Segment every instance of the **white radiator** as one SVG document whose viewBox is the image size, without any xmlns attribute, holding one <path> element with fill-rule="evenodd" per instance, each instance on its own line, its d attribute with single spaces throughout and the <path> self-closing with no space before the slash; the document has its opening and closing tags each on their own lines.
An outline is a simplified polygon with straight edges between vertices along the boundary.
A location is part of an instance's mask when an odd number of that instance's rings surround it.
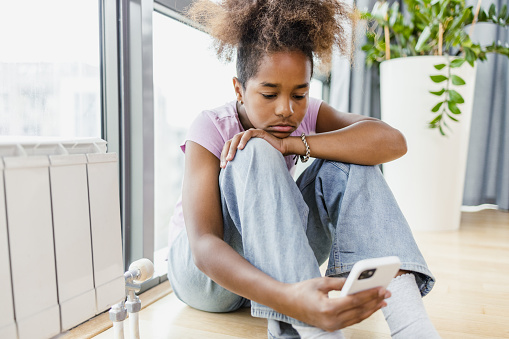
<svg viewBox="0 0 509 339">
<path fill-rule="evenodd" d="M 118 303 L 125 297 L 119 200 L 118 161 L 116 153 L 106 153 L 106 142 L 100 139 L 65 140 L 18 140 L 0 139 L 0 339 L 16 338 L 25 339 L 50 338 L 73 327 Z"/>
</svg>

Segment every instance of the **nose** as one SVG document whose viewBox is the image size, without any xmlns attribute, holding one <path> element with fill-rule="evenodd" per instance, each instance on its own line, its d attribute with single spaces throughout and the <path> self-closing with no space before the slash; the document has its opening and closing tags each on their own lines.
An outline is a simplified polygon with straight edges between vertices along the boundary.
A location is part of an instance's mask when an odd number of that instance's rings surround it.
<svg viewBox="0 0 509 339">
<path fill-rule="evenodd" d="M 293 111 L 291 100 L 287 99 L 282 99 L 278 102 L 275 114 L 284 118 L 290 117 L 294 112 Z"/>
</svg>

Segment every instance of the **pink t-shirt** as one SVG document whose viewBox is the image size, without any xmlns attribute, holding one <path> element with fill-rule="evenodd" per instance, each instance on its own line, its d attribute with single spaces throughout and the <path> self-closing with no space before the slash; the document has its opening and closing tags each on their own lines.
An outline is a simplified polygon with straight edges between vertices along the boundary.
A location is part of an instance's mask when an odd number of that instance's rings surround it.
<svg viewBox="0 0 509 339">
<path fill-rule="evenodd" d="M 192 141 L 197 143 L 208 150 L 219 159 L 223 147 L 225 143 L 238 133 L 245 131 L 239 120 L 236 108 L 236 100 L 215 109 L 203 111 L 193 122 L 186 136 L 184 143 L 180 147 L 185 154 L 185 142 Z M 299 136 L 304 132 L 306 135 L 315 134 L 316 130 L 316 123 L 319 109 L 322 102 L 321 100 L 310 98 L 307 112 L 299 127 L 290 136 Z M 182 209 L 182 200 L 180 197 L 170 221 L 169 240 L 170 247 L 176 237 L 185 226 Z M 295 162 L 292 155 L 284 157 L 289 171 L 293 175 L 295 167 Z"/>
</svg>

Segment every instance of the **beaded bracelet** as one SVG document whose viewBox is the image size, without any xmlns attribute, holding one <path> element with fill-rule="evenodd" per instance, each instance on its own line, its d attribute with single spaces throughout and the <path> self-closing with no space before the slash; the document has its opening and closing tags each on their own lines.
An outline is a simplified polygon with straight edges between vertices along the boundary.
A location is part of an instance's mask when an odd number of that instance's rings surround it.
<svg viewBox="0 0 509 339">
<path fill-rule="evenodd" d="M 301 138 L 306 147 L 306 152 L 304 156 L 300 155 L 299 158 L 296 154 L 294 158 L 295 160 L 295 166 L 297 163 L 300 156 L 300 159 L 303 164 L 304 163 L 308 161 L 310 157 L 310 149 L 306 139 L 305 133 L 301 133 Z"/>
<path fill-rule="evenodd" d="M 307 142 L 306 137 L 304 133 L 302 133 L 301 136 L 301 138 L 306 147 L 306 151 L 305 156 L 300 155 L 300 159 L 302 163 L 304 163 L 308 161 L 310 157 L 310 148 Z"/>
</svg>

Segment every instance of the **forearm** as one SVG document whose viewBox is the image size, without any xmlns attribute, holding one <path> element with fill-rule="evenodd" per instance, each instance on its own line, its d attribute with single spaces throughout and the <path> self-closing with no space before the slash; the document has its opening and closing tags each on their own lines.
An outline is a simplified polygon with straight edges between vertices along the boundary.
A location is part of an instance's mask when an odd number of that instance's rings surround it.
<svg viewBox="0 0 509 339">
<path fill-rule="evenodd" d="M 193 255 L 198 254 L 197 264 L 200 269 L 217 283 L 231 291 L 248 299 L 267 306 L 278 312 L 320 328 L 330 331 L 346 327 L 363 320 L 384 305 L 383 300 L 391 295 L 383 289 L 372 289 L 342 298 L 328 298 L 328 292 L 332 290 L 340 290 L 344 284 L 345 278 L 317 278 L 292 284 L 286 284 L 275 280 L 253 266 L 237 253 L 221 239 L 215 236 L 208 235 L 199 241 L 201 249 L 197 251 L 193 251 Z"/>
<path fill-rule="evenodd" d="M 363 120 L 346 127 L 339 130 L 308 136 L 306 138 L 310 148 L 312 157 L 330 160 L 366 165 L 375 165 L 391 161 L 400 157 L 406 153 L 406 142 L 403 136 L 400 132 L 381 121 L 375 120 Z M 306 150 L 304 144 L 299 137 L 289 137 L 288 140 L 287 154 L 295 154 L 304 155 Z"/>
<path fill-rule="evenodd" d="M 193 257 L 198 268 L 218 284 L 232 292 L 241 296 L 272 308 L 280 313 L 289 314 L 290 303 L 288 296 L 289 285 L 275 280 L 252 265 L 219 237 L 212 235 L 202 235 L 193 248 Z"/>
</svg>

